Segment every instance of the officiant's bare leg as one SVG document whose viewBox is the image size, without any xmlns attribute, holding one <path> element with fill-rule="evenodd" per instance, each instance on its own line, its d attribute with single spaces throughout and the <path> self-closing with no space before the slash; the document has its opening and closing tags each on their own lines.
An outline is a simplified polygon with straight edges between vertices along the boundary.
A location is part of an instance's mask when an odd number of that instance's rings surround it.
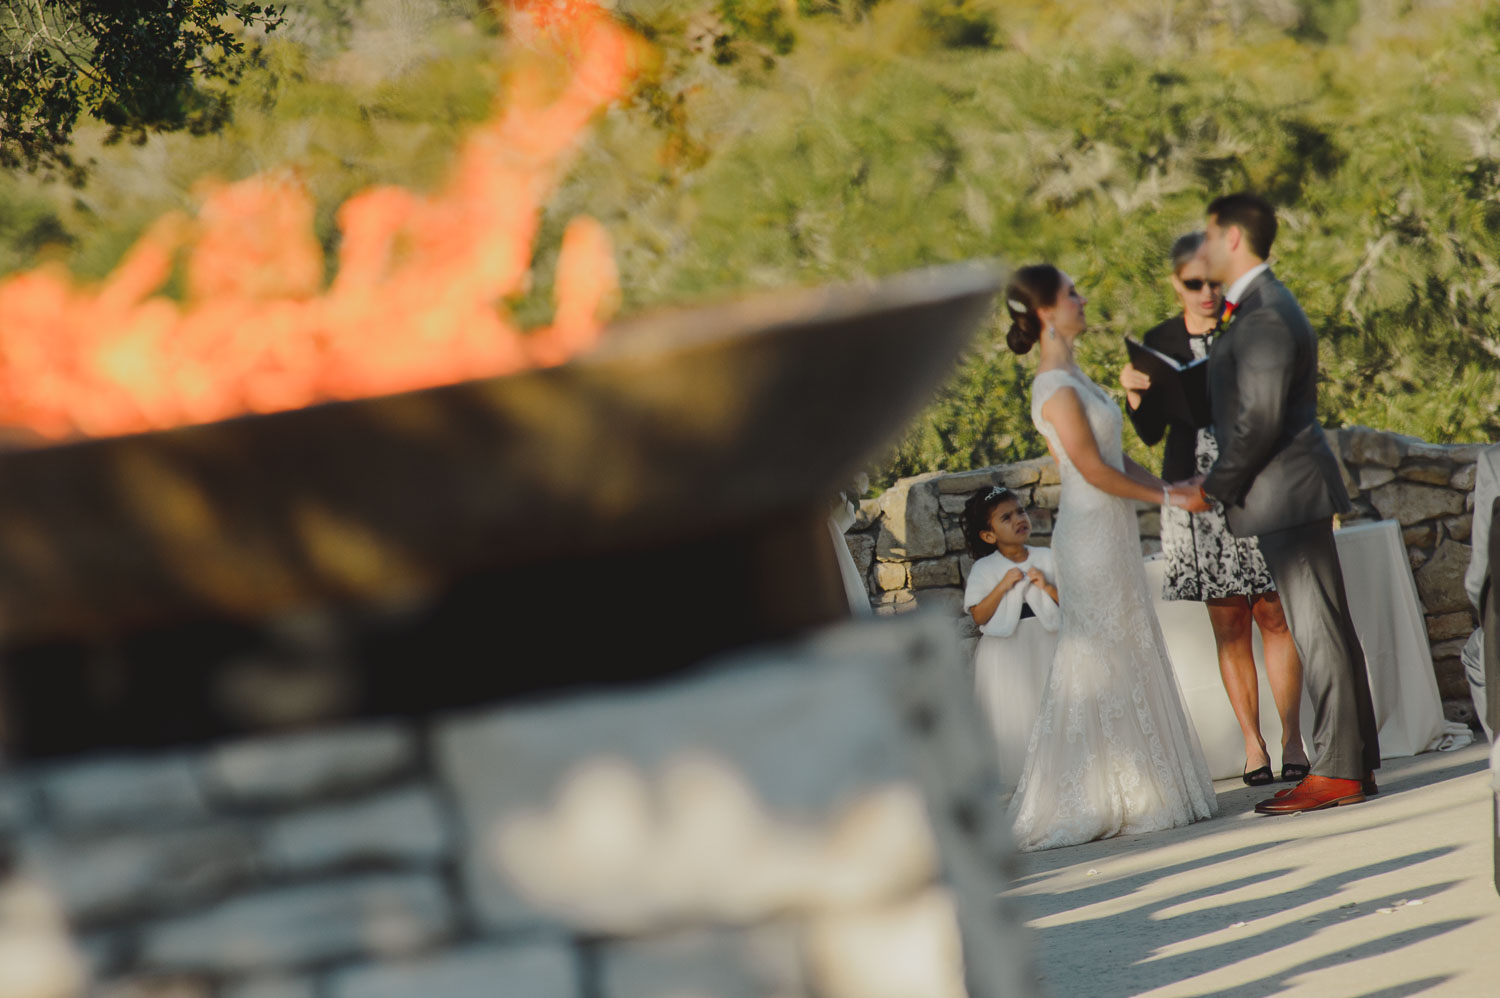
<svg viewBox="0 0 1500 998">
<path fill-rule="evenodd" d="M 1222 682 L 1245 741 L 1245 772 L 1249 773 L 1269 764 L 1269 755 L 1259 728 L 1258 682 L 1252 647 L 1252 609 L 1246 597 L 1227 597 L 1206 600 L 1206 605 L 1214 633 Z"/>
<path fill-rule="evenodd" d="M 1306 765 L 1308 760 L 1300 728 L 1300 719 L 1303 682 L 1302 664 L 1288 626 L 1279 597 L 1273 592 L 1254 595 L 1250 598 L 1251 612 L 1261 632 L 1268 679 L 1281 722 L 1282 738 L 1281 765 Z"/>
</svg>

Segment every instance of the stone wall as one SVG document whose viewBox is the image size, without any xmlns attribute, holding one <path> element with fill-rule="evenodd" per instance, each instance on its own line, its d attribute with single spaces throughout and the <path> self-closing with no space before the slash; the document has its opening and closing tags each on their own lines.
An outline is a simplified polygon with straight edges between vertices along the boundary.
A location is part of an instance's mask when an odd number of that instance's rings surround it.
<svg viewBox="0 0 1500 998">
<path fill-rule="evenodd" d="M 998 899 L 1009 835 L 998 805 L 989 736 L 961 674 L 959 641 L 948 623 L 919 616 L 838 626 L 795 645 L 741 652 L 690 676 L 633 690 L 147 755 L 113 755 L 9 770 L 0 784 L 0 830 L 11 872 L 0 884 L 0 998 L 61 998 L 84 993 L 111 998 L 667 998 L 689 994 L 706 998 L 994 998 L 1032 993 L 1019 920 Z"/>
<path fill-rule="evenodd" d="M 1343 522 L 1388 519 L 1399 521 L 1425 615 L 1440 694 L 1448 718 L 1474 723 L 1474 710 L 1459 658 L 1461 648 L 1477 623 L 1461 584 L 1469 561 L 1476 458 L 1486 444 L 1441 445 L 1358 426 L 1330 431 L 1356 511 Z M 1033 545 L 1048 545 L 1060 490 L 1055 463 L 1048 457 L 1015 464 L 952 474 L 934 473 L 901 480 L 876 499 L 864 500 L 846 538 L 877 612 L 891 615 L 921 606 L 937 606 L 950 613 L 970 647 L 978 633 L 962 609 L 962 587 L 971 564 L 958 522 L 966 498 L 977 489 L 999 483 L 1017 492 L 1032 506 Z M 1158 507 L 1139 506 L 1138 513 L 1143 549 L 1148 554 L 1160 550 Z"/>
</svg>

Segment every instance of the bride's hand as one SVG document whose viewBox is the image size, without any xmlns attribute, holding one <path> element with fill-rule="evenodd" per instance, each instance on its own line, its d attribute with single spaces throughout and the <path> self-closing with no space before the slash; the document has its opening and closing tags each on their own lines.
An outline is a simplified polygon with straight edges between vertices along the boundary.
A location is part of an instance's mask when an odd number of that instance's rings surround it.
<svg viewBox="0 0 1500 998">
<path fill-rule="evenodd" d="M 1187 511 L 1191 513 L 1200 513 L 1209 511 L 1212 507 L 1199 485 L 1192 483 L 1183 483 L 1169 486 L 1166 491 L 1170 505 Z"/>
</svg>

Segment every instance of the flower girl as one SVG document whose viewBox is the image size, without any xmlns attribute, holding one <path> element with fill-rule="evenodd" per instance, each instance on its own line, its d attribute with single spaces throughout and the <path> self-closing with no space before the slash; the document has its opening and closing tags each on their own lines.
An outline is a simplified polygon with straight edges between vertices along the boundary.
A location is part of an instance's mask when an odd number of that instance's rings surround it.
<svg viewBox="0 0 1500 998">
<path fill-rule="evenodd" d="M 977 696 L 992 726 L 999 751 L 999 765 L 1004 785 L 1013 788 L 1024 766 L 1026 750 L 1057 644 L 1060 615 L 1057 599 L 1056 572 L 1051 549 L 1027 547 L 1024 543 L 1031 531 L 1031 521 L 1017 494 L 998 486 L 973 494 L 965 505 L 962 522 L 966 541 L 975 560 L 968 578 L 964 604 L 981 632 L 975 659 Z"/>
</svg>

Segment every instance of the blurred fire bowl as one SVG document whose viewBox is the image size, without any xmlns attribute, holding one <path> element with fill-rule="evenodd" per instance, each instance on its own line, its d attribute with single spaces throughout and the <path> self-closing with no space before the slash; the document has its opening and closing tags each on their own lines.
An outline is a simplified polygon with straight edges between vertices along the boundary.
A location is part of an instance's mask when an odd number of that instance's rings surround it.
<svg viewBox="0 0 1500 998">
<path fill-rule="evenodd" d="M 4 742 L 11 755 L 52 754 L 103 744 L 153 745 L 354 714 L 423 710 L 584 684 L 634 681 L 682 668 L 706 654 L 750 641 L 780 637 L 848 613 L 824 522 L 829 497 L 929 398 L 988 309 L 1000 275 L 990 266 L 964 263 L 861 285 L 770 294 L 616 324 L 595 351 L 555 368 L 138 435 L 8 451 L 0 462 L 0 644 L 4 649 Z M 253 659 L 284 669 L 344 667 L 321 707 L 259 712 L 234 669 Z M 286 634 L 322 634 L 297 653 Z"/>
</svg>

